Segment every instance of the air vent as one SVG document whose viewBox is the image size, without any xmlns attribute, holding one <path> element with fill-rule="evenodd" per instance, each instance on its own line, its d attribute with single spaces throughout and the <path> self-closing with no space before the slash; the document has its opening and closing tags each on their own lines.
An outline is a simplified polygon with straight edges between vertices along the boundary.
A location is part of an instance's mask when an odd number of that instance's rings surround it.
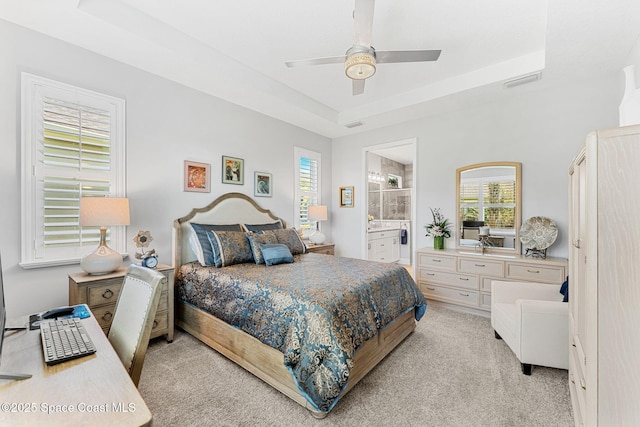
<svg viewBox="0 0 640 427">
<path fill-rule="evenodd" d="M 345 127 L 349 128 L 353 128 L 358 127 L 363 125 L 363 122 L 357 121 L 358 122 L 354 122 L 346 124 L 345 123 Z"/>
<path fill-rule="evenodd" d="M 511 88 L 522 85 L 530 83 L 537 81 L 541 79 L 541 71 L 533 74 L 506 81 L 503 84 L 505 88 Z"/>
</svg>

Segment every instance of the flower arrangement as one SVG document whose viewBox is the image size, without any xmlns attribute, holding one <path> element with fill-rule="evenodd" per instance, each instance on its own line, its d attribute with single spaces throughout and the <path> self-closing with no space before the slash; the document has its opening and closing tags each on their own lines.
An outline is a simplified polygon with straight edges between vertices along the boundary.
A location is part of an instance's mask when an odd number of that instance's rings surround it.
<svg viewBox="0 0 640 427">
<path fill-rule="evenodd" d="M 447 238 L 451 237 L 450 225 L 448 221 L 441 213 L 439 208 L 434 209 L 430 208 L 433 218 L 433 223 L 426 225 L 426 236 L 438 237 L 442 237 Z"/>
<path fill-rule="evenodd" d="M 136 252 L 135 256 L 138 260 L 156 254 L 154 249 L 144 251 L 144 247 L 146 249 L 153 240 L 153 238 L 149 231 L 138 231 L 137 235 L 132 239 L 135 243 L 137 248 L 141 248 L 140 253 Z"/>
</svg>

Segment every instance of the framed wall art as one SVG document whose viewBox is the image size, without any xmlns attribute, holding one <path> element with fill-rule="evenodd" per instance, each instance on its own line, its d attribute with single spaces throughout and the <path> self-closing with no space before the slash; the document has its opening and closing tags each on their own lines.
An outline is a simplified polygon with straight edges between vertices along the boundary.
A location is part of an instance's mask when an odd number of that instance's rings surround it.
<svg viewBox="0 0 640 427">
<path fill-rule="evenodd" d="M 222 156 L 222 183 L 231 184 L 244 185 L 244 161 L 243 159 L 226 156 Z"/>
<path fill-rule="evenodd" d="M 272 197 L 272 175 L 269 173 L 256 171 L 254 174 L 254 196 L 259 197 Z"/>
<path fill-rule="evenodd" d="M 184 191 L 197 192 L 210 192 L 210 164 L 184 160 Z"/>
<path fill-rule="evenodd" d="M 354 186 L 346 186 L 344 187 L 340 187 L 340 208 L 354 208 Z"/>
</svg>

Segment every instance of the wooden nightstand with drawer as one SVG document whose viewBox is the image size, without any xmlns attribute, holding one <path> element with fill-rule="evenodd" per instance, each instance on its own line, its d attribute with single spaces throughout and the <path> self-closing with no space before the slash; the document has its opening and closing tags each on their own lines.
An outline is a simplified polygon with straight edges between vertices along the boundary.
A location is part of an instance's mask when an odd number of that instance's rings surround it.
<svg viewBox="0 0 640 427">
<path fill-rule="evenodd" d="M 310 252 L 323 254 L 330 255 L 334 255 L 334 250 L 335 244 L 331 243 L 324 243 L 322 244 L 308 244 L 307 247 L 307 251 Z"/>
<path fill-rule="evenodd" d="M 84 272 L 69 274 L 69 305 L 87 304 L 106 335 L 111 325 L 118 297 L 127 268 L 123 267 L 115 272 L 103 275 L 90 275 Z M 167 277 L 167 283 L 162 292 L 150 338 L 165 335 L 168 342 L 172 342 L 174 337 L 174 268 L 160 263 L 156 269 Z"/>
</svg>

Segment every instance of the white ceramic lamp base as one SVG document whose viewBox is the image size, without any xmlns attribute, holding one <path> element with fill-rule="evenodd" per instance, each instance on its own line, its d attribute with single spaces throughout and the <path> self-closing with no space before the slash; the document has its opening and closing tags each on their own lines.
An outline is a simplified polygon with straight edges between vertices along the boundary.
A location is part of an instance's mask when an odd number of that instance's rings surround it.
<svg viewBox="0 0 640 427">
<path fill-rule="evenodd" d="M 97 250 L 83 258 L 80 264 L 81 268 L 86 272 L 92 275 L 99 275 L 111 273 L 119 268 L 122 264 L 122 258 L 121 254 L 105 245 L 100 245 Z"/>
<path fill-rule="evenodd" d="M 321 244 L 325 242 L 325 235 L 319 231 L 315 231 L 314 233 L 310 235 L 309 239 L 311 243 L 317 244 Z"/>
</svg>

